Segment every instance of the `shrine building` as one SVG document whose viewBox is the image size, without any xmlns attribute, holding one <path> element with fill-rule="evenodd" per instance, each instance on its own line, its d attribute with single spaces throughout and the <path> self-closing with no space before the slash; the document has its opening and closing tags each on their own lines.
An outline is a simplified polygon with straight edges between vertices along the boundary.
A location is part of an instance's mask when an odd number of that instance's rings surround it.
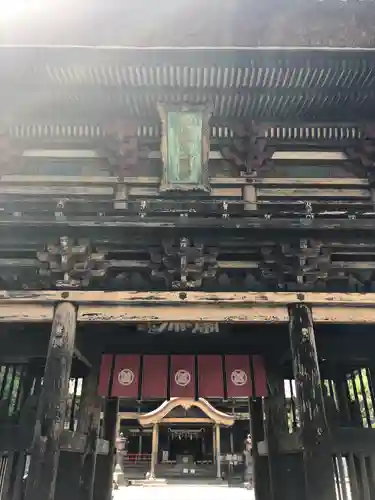
<svg viewBox="0 0 375 500">
<path fill-rule="evenodd" d="M 371 500 L 375 498 L 375 345 L 374 336 L 375 312 L 375 1 L 304 0 L 280 2 L 273 0 L 164 0 L 78 0 L 27 2 L 17 10 L 13 0 L 0 13 L 0 500 L 111 500 L 114 476 L 135 484 L 183 480 L 254 486 L 256 500 Z"/>
</svg>

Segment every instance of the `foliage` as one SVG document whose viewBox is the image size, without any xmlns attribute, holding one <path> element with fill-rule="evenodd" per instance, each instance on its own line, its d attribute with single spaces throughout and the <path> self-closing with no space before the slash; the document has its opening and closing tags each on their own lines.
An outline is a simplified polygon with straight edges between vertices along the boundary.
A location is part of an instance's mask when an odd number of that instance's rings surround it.
<svg viewBox="0 0 375 500">
<path fill-rule="evenodd" d="M 23 365 L 14 365 L 4 366 L 4 365 L 0 367 L 0 402 L 7 402 L 6 406 L 2 404 L 1 411 L 1 417 L 7 416 L 10 417 L 14 415 L 18 410 L 20 390 L 20 386 L 23 368 Z"/>
<path fill-rule="evenodd" d="M 347 380 L 350 401 L 354 404 L 358 402 L 360 410 L 363 427 L 371 427 L 375 428 L 375 412 L 373 396 L 367 370 L 363 368 L 364 369 L 357 370 L 353 372 L 353 376 Z"/>
</svg>

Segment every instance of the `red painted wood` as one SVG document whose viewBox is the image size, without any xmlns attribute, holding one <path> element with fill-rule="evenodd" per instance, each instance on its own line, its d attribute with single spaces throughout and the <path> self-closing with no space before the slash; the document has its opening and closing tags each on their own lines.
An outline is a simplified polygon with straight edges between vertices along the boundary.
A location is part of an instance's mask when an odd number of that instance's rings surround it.
<svg viewBox="0 0 375 500">
<path fill-rule="evenodd" d="M 195 398 L 195 357 L 192 355 L 172 355 L 171 358 L 170 383 L 170 397 L 182 397 Z"/>
<path fill-rule="evenodd" d="M 224 385 L 223 374 L 222 357 L 219 355 L 198 355 L 198 393 L 199 397 L 208 398 L 217 398 L 224 399 Z"/>
<path fill-rule="evenodd" d="M 229 398 L 244 397 L 248 397 L 252 396 L 252 383 L 250 373 L 250 358 L 246 355 L 227 355 L 225 358 L 225 364 L 227 387 L 227 394 Z"/>
<path fill-rule="evenodd" d="M 143 358 L 142 394 L 143 400 L 156 398 L 165 399 L 167 398 L 168 375 L 168 355 L 144 355 Z"/>
<path fill-rule="evenodd" d="M 113 397 L 137 399 L 139 395 L 139 383 L 140 361 L 140 355 L 120 355 L 115 357 L 115 362 L 111 395 Z"/>
</svg>

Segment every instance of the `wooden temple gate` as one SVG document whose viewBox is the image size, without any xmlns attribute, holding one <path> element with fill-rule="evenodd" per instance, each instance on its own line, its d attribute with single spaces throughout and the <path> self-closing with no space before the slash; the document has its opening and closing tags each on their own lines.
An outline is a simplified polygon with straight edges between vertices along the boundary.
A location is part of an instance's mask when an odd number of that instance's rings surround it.
<svg viewBox="0 0 375 500">
<path fill-rule="evenodd" d="M 374 294 L 274 293 L 213 294 L 193 292 L 157 292 L 153 294 L 120 292 L 49 292 L 3 292 L 0 301 L 1 317 L 3 321 L 53 322 L 46 361 L 20 364 L 4 364 L 1 369 L 1 477 L 2 499 L 20 499 L 26 463 L 29 470 L 25 498 L 48 498 L 56 488 L 54 499 L 66 494 L 66 488 L 81 498 L 101 498 L 111 490 L 118 404 L 118 398 L 109 398 L 103 408 L 97 394 L 97 380 L 100 360 L 90 363 L 82 357 L 78 348 L 80 325 L 116 321 L 173 321 L 177 317 L 188 320 L 193 313 L 197 320 L 252 324 L 271 320 L 288 329 L 292 356 L 290 375 L 273 363 L 267 367 L 268 398 L 256 398 L 251 401 L 251 422 L 253 438 L 256 445 L 254 459 L 257 498 L 323 498 L 328 500 L 352 498 L 370 500 L 374 494 L 374 400 L 372 366 L 319 362 L 314 331 L 324 322 L 348 324 L 374 321 Z M 73 362 L 78 360 L 87 367 L 74 379 Z M 104 424 L 100 426 L 100 413 L 104 408 Z M 77 398 L 77 387 L 82 384 L 82 394 Z"/>
<path fill-rule="evenodd" d="M 375 184 L 374 1 L 302 0 L 281 6 L 279 1 L 232 0 L 228 2 L 175 0 L 173 10 L 166 12 L 163 2 L 91 0 L 89 16 L 86 0 L 76 0 L 73 8 L 66 8 L 57 15 L 51 0 L 42 15 L 25 23 L 0 14 L 0 451 L 0 500 L 61 500 L 68 495 L 81 500 L 110 500 L 120 398 L 98 396 L 101 355 L 259 355 L 265 360 L 268 396 L 250 398 L 256 500 L 373 500 L 375 496 L 375 363 L 373 333 L 375 321 Z M 169 329 L 168 324 L 194 324 L 194 328 Z"/>
</svg>

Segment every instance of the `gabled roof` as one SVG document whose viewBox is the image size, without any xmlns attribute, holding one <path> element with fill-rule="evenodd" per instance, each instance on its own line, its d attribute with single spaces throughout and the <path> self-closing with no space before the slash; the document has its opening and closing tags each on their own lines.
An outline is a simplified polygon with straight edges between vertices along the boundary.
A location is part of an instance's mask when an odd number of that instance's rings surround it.
<svg viewBox="0 0 375 500">
<path fill-rule="evenodd" d="M 146 414 L 140 416 L 138 419 L 141 425 L 146 426 L 161 422 L 174 409 L 181 406 L 185 409 L 193 407 L 199 408 L 203 413 L 215 423 L 226 426 L 232 426 L 235 420 L 233 416 L 220 411 L 215 408 L 204 398 L 200 398 L 197 400 L 185 398 L 171 398 L 173 399 L 167 400 L 156 409 Z"/>
</svg>

